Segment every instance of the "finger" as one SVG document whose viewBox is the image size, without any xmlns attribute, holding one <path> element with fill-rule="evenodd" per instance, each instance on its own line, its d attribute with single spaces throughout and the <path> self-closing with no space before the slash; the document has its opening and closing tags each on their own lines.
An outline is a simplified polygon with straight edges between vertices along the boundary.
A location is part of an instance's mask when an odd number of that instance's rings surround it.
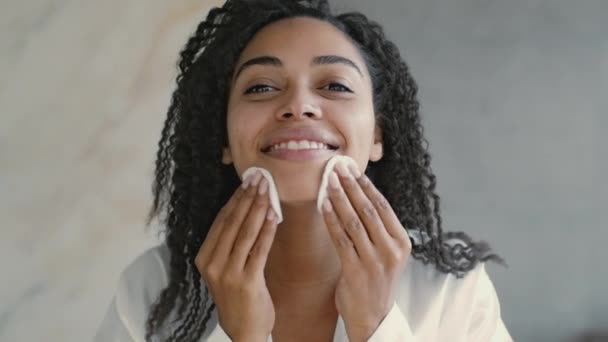
<svg viewBox="0 0 608 342">
<path fill-rule="evenodd" d="M 197 266 L 200 263 L 204 264 L 208 260 L 216 245 L 223 226 L 228 216 L 232 212 L 242 196 L 245 194 L 245 189 L 240 185 L 225 205 L 221 208 L 213 222 L 206 237 L 201 246 L 197 255 Z"/>
<path fill-rule="evenodd" d="M 392 247 L 392 238 L 388 233 L 383 222 L 374 205 L 368 197 L 355 178 L 353 172 L 349 170 L 343 162 L 336 166 L 340 175 L 340 180 L 344 190 L 352 205 L 362 222 L 373 245 L 382 248 Z M 371 181 L 369 184 L 372 186 Z"/>
<path fill-rule="evenodd" d="M 232 212 L 227 217 L 222 228 L 215 248 L 212 253 L 214 260 L 217 260 L 222 266 L 225 265 L 233 248 L 234 242 L 244 220 L 245 219 L 256 196 L 258 185 L 262 177 L 261 173 L 257 172 L 256 173 L 251 180 L 251 185 L 246 190 L 244 195 L 242 196 Z"/>
<path fill-rule="evenodd" d="M 389 203 L 381 192 L 376 188 L 368 177 L 364 174 L 357 179 L 358 182 L 364 192 L 374 206 L 383 223 L 386 230 L 391 237 L 396 240 L 402 242 L 410 243 L 407 231 L 403 226 Z"/>
<path fill-rule="evenodd" d="M 330 172 L 329 180 L 330 186 L 328 192 L 331 201 L 341 225 L 350 237 L 360 258 L 364 260 L 368 261 L 374 257 L 372 245 L 364 226 L 350 202 L 340 183 L 339 179 L 335 171 Z"/>
<path fill-rule="evenodd" d="M 268 255 L 274 240 L 275 235 L 278 223 L 278 218 L 271 207 L 269 211 L 272 215 L 267 215 L 261 229 L 256 241 L 250 251 L 248 260 L 246 261 L 245 272 L 250 273 L 258 273 L 263 270 L 267 262 Z"/>
<path fill-rule="evenodd" d="M 334 210 L 329 198 L 325 198 L 323 205 L 324 220 L 333 243 L 343 266 L 358 263 L 359 258 L 353 242 L 341 225 L 340 221 Z"/>
<path fill-rule="evenodd" d="M 243 269 L 248 256 L 259 234 L 261 228 L 269 211 L 268 181 L 266 179 L 262 179 L 258 187 L 258 191 L 255 199 L 237 235 L 232 252 L 227 266 L 231 268 L 233 267 L 239 270 Z"/>
</svg>

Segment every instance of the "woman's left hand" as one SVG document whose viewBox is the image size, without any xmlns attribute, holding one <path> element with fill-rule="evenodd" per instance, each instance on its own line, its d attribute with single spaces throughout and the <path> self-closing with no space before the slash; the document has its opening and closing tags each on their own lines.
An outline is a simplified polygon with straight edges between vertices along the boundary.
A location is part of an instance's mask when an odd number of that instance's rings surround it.
<svg viewBox="0 0 608 342">
<path fill-rule="evenodd" d="M 408 235 L 387 200 L 365 175 L 361 175 L 357 169 L 350 171 L 344 163 L 337 163 L 336 168 L 340 177 L 333 171 L 329 179 L 328 196 L 323 207 L 324 219 L 341 261 L 342 272 L 336 288 L 335 297 L 337 311 L 343 318 L 349 339 L 354 342 L 365 341 L 370 337 L 390 310 L 394 302 L 400 277 L 411 251 L 411 243 Z"/>
</svg>

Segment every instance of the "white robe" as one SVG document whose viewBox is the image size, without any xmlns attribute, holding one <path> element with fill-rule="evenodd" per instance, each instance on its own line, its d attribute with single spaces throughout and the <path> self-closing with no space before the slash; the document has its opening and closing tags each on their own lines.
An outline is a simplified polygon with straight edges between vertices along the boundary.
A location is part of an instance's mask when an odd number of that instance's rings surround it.
<svg viewBox="0 0 608 342">
<path fill-rule="evenodd" d="M 504 342 L 512 340 L 501 318 L 499 301 L 494 287 L 485 269 L 485 264 L 481 263 L 460 280 L 453 275 L 439 272 L 432 264 L 426 265 L 410 256 L 402 275 L 393 307 L 367 342 L 412 341 L 489 342 Z M 122 272 L 115 295 L 94 340 L 96 342 L 143 342 L 145 334 L 145 323 L 151 306 L 168 283 L 169 267 L 169 251 L 166 245 L 162 244 L 148 250 L 136 259 Z M 231 341 L 218 323 L 216 310 L 214 310 L 201 341 L 220 342 Z M 339 316 L 333 341 L 338 342 L 348 341 L 343 321 Z M 267 341 L 273 341 L 270 335 Z"/>
</svg>

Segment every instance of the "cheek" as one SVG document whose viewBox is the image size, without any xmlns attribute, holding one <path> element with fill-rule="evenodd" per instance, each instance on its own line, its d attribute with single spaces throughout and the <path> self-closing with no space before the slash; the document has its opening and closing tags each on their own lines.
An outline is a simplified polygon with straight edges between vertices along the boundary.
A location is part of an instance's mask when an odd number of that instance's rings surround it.
<svg viewBox="0 0 608 342">
<path fill-rule="evenodd" d="M 341 133 L 347 141 L 346 149 L 344 152 L 354 158 L 360 167 L 366 165 L 373 144 L 375 120 L 373 109 L 360 108 L 352 108 L 351 111 L 343 113 L 339 119 L 335 124 Z"/>
<path fill-rule="evenodd" d="M 373 133 L 375 121 L 374 115 L 372 107 L 368 107 L 364 103 L 352 102 L 353 103 L 333 104 L 329 110 L 332 115 L 332 121 L 345 137 L 347 139 L 349 139 L 352 145 L 360 145 L 367 143 L 368 139 Z"/>
<path fill-rule="evenodd" d="M 259 143 L 256 139 L 263 126 L 263 121 L 260 115 L 256 117 L 255 113 L 245 108 L 234 107 L 228 114 L 227 123 L 228 134 L 233 161 L 236 166 L 250 163 L 255 157 Z"/>
</svg>

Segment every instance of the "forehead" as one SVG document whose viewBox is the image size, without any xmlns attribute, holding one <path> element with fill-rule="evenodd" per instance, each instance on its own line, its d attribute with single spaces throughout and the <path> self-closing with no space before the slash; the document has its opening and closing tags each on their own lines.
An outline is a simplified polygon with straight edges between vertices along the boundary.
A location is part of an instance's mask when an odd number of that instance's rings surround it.
<svg viewBox="0 0 608 342">
<path fill-rule="evenodd" d="M 325 55 L 337 55 L 351 59 L 365 70 L 365 65 L 362 57 L 357 48 L 345 34 L 330 23 L 317 19 L 305 17 L 297 17 L 278 21 L 268 25 L 257 32 L 242 52 L 237 64 L 254 57 L 262 55 L 273 55 L 283 60 L 285 64 L 289 64 L 290 60 L 300 60 L 307 63 L 316 56 Z"/>
</svg>

